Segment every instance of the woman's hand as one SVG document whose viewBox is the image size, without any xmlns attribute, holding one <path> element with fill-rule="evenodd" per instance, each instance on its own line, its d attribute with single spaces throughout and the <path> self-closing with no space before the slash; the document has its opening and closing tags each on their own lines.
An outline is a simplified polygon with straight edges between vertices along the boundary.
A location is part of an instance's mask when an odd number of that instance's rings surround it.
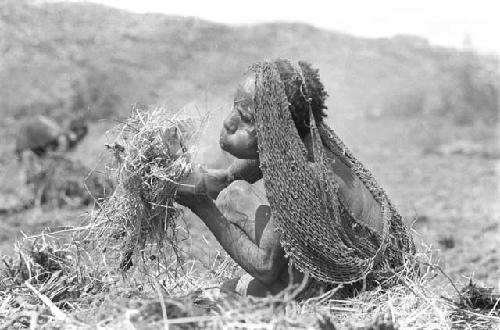
<svg viewBox="0 0 500 330">
<path fill-rule="evenodd" d="M 231 184 L 232 180 L 227 169 L 206 169 L 203 173 L 203 179 L 206 192 L 211 198 L 215 200 L 218 196 L 220 192 Z"/>
<path fill-rule="evenodd" d="M 227 170 L 216 170 L 212 169 L 208 170 L 199 166 L 194 169 L 190 175 L 180 182 L 177 192 L 177 202 L 182 205 L 189 207 L 203 202 L 209 199 L 216 199 L 219 193 L 231 183 L 229 177 Z"/>
</svg>

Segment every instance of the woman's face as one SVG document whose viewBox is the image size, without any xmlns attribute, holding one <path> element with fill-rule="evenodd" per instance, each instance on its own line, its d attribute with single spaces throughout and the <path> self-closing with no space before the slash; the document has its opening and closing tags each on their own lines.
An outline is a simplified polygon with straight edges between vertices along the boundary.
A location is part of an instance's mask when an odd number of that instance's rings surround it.
<svg viewBox="0 0 500 330">
<path fill-rule="evenodd" d="M 258 159 L 258 147 L 255 126 L 255 120 L 254 103 L 253 99 L 255 90 L 255 75 L 250 74 L 240 83 L 235 94 L 233 106 L 231 112 L 224 121 L 220 136 L 220 145 L 223 150 L 230 153 L 236 157 L 242 159 Z"/>
</svg>

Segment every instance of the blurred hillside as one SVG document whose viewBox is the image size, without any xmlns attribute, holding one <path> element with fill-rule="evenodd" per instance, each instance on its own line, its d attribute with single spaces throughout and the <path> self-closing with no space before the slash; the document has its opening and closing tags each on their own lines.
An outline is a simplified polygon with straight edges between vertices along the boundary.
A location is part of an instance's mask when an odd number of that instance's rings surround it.
<svg viewBox="0 0 500 330">
<path fill-rule="evenodd" d="M 90 109 L 94 119 L 126 114 L 131 103 L 162 104 L 175 108 L 192 101 L 219 103 L 229 101 L 237 80 L 250 64 L 264 58 L 285 57 L 308 60 L 320 69 L 320 73 L 331 96 L 328 107 L 337 114 L 352 117 L 363 116 L 435 114 L 451 116 L 455 121 L 464 122 L 479 119 L 489 122 L 497 120 L 499 94 L 498 59 L 478 55 L 471 49 L 463 51 L 434 47 L 422 39 L 410 36 L 400 36 L 390 39 L 364 39 L 319 29 L 303 24 L 268 24 L 239 27 L 232 27 L 191 18 L 183 18 L 152 14 L 140 15 L 92 4 L 64 3 L 34 5 L 18 0 L 1 0 L 0 5 L 0 108 L 3 114 L 17 118 L 35 113 L 44 113 L 56 116 Z"/>
</svg>

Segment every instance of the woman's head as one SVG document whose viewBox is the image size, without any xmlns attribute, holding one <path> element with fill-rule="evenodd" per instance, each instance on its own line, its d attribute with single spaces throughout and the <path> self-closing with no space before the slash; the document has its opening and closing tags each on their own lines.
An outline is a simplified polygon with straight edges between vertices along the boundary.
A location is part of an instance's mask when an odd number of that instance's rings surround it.
<svg viewBox="0 0 500 330">
<path fill-rule="evenodd" d="M 224 122 L 221 130 L 220 141 L 221 148 L 238 158 L 247 159 L 258 159 L 258 144 L 255 123 L 255 110 L 254 106 L 255 84 L 256 76 L 251 70 L 239 84 L 235 93 L 233 108 Z M 300 87 L 303 82 L 296 80 L 298 70 L 287 60 L 278 59 L 273 62 L 277 68 L 289 102 L 289 108 L 299 135 L 303 138 L 309 133 L 309 108 L 304 94 L 311 99 L 312 111 L 317 124 L 321 123 L 325 115 L 325 101 L 328 96 L 319 78 L 318 70 L 312 68 L 310 64 L 305 62 L 299 62 L 301 74 L 305 81 L 305 87 L 302 94 Z"/>
</svg>

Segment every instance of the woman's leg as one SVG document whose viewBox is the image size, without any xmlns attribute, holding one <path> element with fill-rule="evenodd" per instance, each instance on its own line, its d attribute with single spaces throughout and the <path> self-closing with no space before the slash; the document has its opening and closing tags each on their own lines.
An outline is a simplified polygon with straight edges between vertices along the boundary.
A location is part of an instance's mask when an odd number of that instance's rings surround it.
<svg viewBox="0 0 500 330">
<path fill-rule="evenodd" d="M 254 278 L 250 274 L 246 274 L 240 277 L 228 280 L 223 283 L 222 288 L 229 291 L 236 292 L 244 296 L 249 295 L 259 297 L 264 297 L 270 294 L 277 294 L 286 287 L 281 282 L 277 281 L 271 285 L 267 285 Z M 263 232 L 271 217 L 271 208 L 267 205 L 260 205 L 255 212 L 255 222 L 248 222 L 248 224 L 254 228 L 249 228 L 247 224 L 246 229 L 247 230 L 252 232 L 250 236 L 255 238 L 255 243 L 259 244 Z"/>
</svg>

